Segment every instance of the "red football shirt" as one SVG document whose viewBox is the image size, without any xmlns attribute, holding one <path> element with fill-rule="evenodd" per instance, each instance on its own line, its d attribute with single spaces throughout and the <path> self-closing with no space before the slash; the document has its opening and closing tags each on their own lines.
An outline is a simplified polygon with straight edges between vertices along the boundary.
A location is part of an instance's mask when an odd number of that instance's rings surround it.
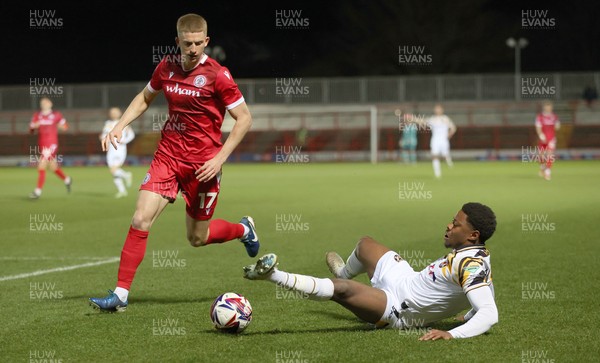
<svg viewBox="0 0 600 363">
<path fill-rule="evenodd" d="M 169 116 L 161 131 L 161 139 L 156 153 L 163 153 L 172 158 L 188 162 L 206 162 L 216 155 L 222 147 L 221 130 L 225 111 L 233 108 L 245 101 L 243 97 L 227 68 L 204 54 L 198 65 L 189 71 L 184 71 L 180 63 L 175 61 L 170 57 L 165 57 L 157 66 L 147 87 L 149 91 L 153 92 L 163 91 L 168 104 Z"/>
<path fill-rule="evenodd" d="M 30 123 L 30 128 L 32 131 L 36 124 L 39 124 L 38 133 L 38 146 L 42 148 L 45 147 L 49 147 L 53 145 L 58 145 L 58 125 L 67 125 L 66 121 L 62 114 L 57 111 L 53 111 L 50 113 L 45 115 L 39 111 L 34 114 Z"/>
<path fill-rule="evenodd" d="M 541 127 L 542 132 L 546 137 L 547 141 L 550 141 L 554 139 L 556 134 L 556 130 L 555 128 L 557 123 L 559 123 L 559 119 L 555 113 L 551 113 L 547 114 L 543 113 L 539 113 L 536 118 L 535 123 L 536 127 Z"/>
</svg>

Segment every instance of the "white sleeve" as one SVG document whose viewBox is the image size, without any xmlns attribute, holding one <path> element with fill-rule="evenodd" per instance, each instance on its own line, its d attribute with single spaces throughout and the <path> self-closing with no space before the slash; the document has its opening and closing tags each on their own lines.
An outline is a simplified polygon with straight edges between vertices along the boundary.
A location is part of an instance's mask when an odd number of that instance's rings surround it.
<svg viewBox="0 0 600 363">
<path fill-rule="evenodd" d="M 491 288 L 488 286 L 482 286 L 482 287 L 471 290 L 466 295 L 475 312 L 475 314 L 464 324 L 449 331 L 453 338 L 468 338 L 482 334 L 491 328 L 495 324 L 498 322 L 498 313 Z"/>
</svg>

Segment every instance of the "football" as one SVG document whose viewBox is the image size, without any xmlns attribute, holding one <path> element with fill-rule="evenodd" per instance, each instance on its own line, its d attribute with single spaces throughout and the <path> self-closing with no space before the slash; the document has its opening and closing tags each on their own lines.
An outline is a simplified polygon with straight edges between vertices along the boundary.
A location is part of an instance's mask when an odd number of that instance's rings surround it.
<svg viewBox="0 0 600 363">
<path fill-rule="evenodd" d="M 252 319 L 252 308 L 250 302 L 242 295 L 232 292 L 228 292 L 217 297 L 211 306 L 210 311 L 210 317 L 212 322 L 216 329 L 229 333 L 240 333 L 249 325 Z"/>
</svg>

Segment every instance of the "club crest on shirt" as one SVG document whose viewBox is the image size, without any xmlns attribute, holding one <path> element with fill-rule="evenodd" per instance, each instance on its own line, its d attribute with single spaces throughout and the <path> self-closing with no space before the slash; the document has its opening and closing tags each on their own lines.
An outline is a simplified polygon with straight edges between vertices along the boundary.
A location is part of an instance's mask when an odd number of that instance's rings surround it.
<svg viewBox="0 0 600 363">
<path fill-rule="evenodd" d="M 199 88 L 203 87 L 206 83 L 206 77 L 202 75 L 199 75 L 195 77 L 193 82 L 194 86 L 198 87 Z"/>
</svg>

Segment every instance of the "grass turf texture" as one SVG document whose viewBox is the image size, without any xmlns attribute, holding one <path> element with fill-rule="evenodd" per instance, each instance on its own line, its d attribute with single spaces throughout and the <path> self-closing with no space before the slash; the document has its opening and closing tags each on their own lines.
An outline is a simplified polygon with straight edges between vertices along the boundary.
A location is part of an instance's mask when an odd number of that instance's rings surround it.
<svg viewBox="0 0 600 363">
<path fill-rule="evenodd" d="M 330 276 L 324 261 L 325 251 L 334 250 L 346 257 L 360 236 L 367 234 L 406 255 L 416 270 L 446 253 L 442 239 L 444 228 L 465 201 L 480 201 L 493 207 L 498 217 L 498 230 L 489 242 L 500 322 L 488 334 L 467 340 L 420 342 L 416 340 L 424 331 L 373 330 L 335 303 L 308 301 L 266 282 L 243 280 L 241 267 L 252 262 L 238 241 L 194 249 L 185 240 L 184 203 L 181 199 L 167 208 L 152 229 L 145 258 L 134 281 L 128 312 L 121 314 L 101 314 L 87 306 L 87 297 L 101 296 L 116 283 L 117 263 L 0 282 L 2 301 L 0 333 L 0 360 L 5 361 L 28 361 L 49 352 L 62 361 L 158 361 L 213 362 L 226 359 L 253 362 L 302 362 L 465 361 L 594 361 L 599 355 L 597 322 L 600 314 L 597 289 L 598 219 L 600 166 L 598 162 L 557 162 L 551 183 L 537 177 L 537 165 L 508 162 L 488 163 L 458 162 L 453 169 L 444 168 L 443 180 L 434 180 L 429 162 L 413 167 L 395 164 L 226 165 L 216 217 L 236 221 L 247 213 L 255 218 L 264 253 L 277 252 L 282 270 L 325 277 Z M 128 198 L 115 200 L 113 184 L 107 168 L 70 168 L 65 171 L 74 177 L 73 193 L 67 196 L 61 183 L 49 172 L 43 197 L 35 202 L 27 199 L 37 177 L 34 169 L 2 168 L 0 172 L 2 242 L 0 277 L 78 264 L 119 255 L 135 205 L 135 187 Z M 216 333 L 207 314 L 214 298 L 227 290 L 244 294 L 254 307 L 253 321 L 245 333 L 235 336 Z M 555 231 L 523 231 L 522 215 L 547 216 Z M 423 182 L 424 199 L 399 199 L 399 183 Z M 62 232 L 30 231 L 31 215 L 62 223 Z M 287 220 L 300 217 L 301 231 L 289 232 L 277 231 L 277 218 Z M 43 286 L 57 298 L 37 298 L 31 286 Z M 433 326 L 447 330 L 458 324 L 449 319 Z M 147 168 L 132 168 L 136 181 L 142 180 Z M 163 327 L 168 318 L 172 329 Z M 175 263 L 180 267 L 159 267 Z"/>
</svg>

